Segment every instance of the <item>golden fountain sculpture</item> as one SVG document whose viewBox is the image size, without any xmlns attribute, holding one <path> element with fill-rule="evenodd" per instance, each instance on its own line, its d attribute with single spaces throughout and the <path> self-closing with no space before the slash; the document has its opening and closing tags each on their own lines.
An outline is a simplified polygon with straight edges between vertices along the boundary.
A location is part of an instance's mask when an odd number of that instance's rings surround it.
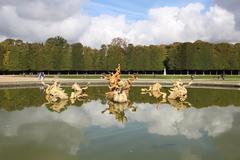
<svg viewBox="0 0 240 160">
<path fill-rule="evenodd" d="M 170 94 L 167 97 L 167 94 L 161 91 L 162 86 L 158 83 L 156 83 L 152 85 L 147 89 L 148 88 L 142 88 L 141 91 L 142 91 L 141 94 L 148 94 L 151 96 L 155 97 L 156 99 L 161 98 L 162 98 L 162 101 L 159 103 L 163 103 L 167 102 L 177 109 L 182 109 L 186 108 L 191 107 L 191 105 L 190 103 L 186 101 L 187 97 L 187 91 L 186 87 L 191 85 L 193 83 L 191 82 L 190 82 L 186 85 L 184 85 L 182 81 L 178 80 L 179 81 L 173 82 L 173 87 L 168 90 Z"/>
<path fill-rule="evenodd" d="M 115 73 L 112 73 L 106 76 L 103 76 L 103 78 L 109 82 L 109 92 L 106 93 L 106 98 L 111 101 L 118 103 L 124 103 L 128 102 L 129 91 L 131 86 L 132 86 L 133 81 L 136 80 L 136 76 L 134 75 L 129 78 L 125 81 L 121 80 L 120 75 L 121 70 L 120 69 L 120 64 L 117 65 L 119 66 L 115 69 Z"/>
<path fill-rule="evenodd" d="M 89 97 L 88 96 L 86 93 L 87 88 L 89 83 L 85 87 L 81 87 L 79 84 L 75 83 L 72 86 L 73 92 L 71 92 L 71 96 L 69 97 L 65 90 L 61 88 L 59 81 L 55 80 L 54 81 L 52 85 L 45 84 L 42 80 L 42 84 L 44 85 L 45 89 L 44 91 L 46 95 L 45 98 L 47 101 L 47 103 L 45 103 L 48 107 L 51 110 L 59 113 L 60 112 L 66 109 L 69 104 L 68 102 L 70 99 L 72 105 L 73 104 L 74 104 L 76 100 L 80 101 L 84 100 Z"/>
<path fill-rule="evenodd" d="M 141 90 L 141 94 L 149 94 L 149 96 L 152 96 L 158 99 L 158 98 L 162 98 L 164 101 L 166 98 L 167 94 L 163 92 L 161 92 L 161 88 L 162 88 L 161 84 L 157 83 L 154 84 L 148 87 L 150 88 L 146 89 L 148 88 L 142 88 Z"/>
<path fill-rule="evenodd" d="M 46 97 L 47 97 L 46 99 L 51 102 L 56 102 L 60 100 L 67 100 L 69 98 L 67 94 L 66 92 L 65 94 L 65 90 L 63 90 L 60 86 L 60 85 L 59 81 L 55 80 L 53 84 L 51 85 L 46 84 L 44 85 L 48 87 L 45 89 Z"/>
<path fill-rule="evenodd" d="M 130 110 L 131 112 L 135 112 L 137 108 L 133 106 L 133 103 L 129 100 L 128 99 L 130 89 L 134 80 L 136 80 L 136 76 L 134 75 L 129 78 L 126 80 L 125 81 L 121 80 L 120 74 L 121 70 L 120 68 L 120 64 L 118 64 L 118 67 L 114 70 L 116 71 L 106 76 L 103 76 L 104 79 L 108 81 L 109 85 L 108 84 L 109 92 L 106 93 L 106 97 L 108 101 L 107 103 L 108 107 L 104 110 L 101 112 L 104 113 L 107 111 L 109 111 L 109 115 L 110 114 L 114 115 L 116 120 L 122 123 L 126 122 L 127 121 L 127 117 L 125 115 L 125 111 Z"/>
<path fill-rule="evenodd" d="M 86 83 L 88 84 L 84 87 L 81 87 L 79 84 L 75 83 L 72 85 L 73 92 L 71 94 L 70 99 L 72 104 L 75 103 L 76 100 L 80 101 L 85 99 L 88 98 L 88 94 L 86 94 L 86 91 L 88 88 L 89 83 Z"/>
<path fill-rule="evenodd" d="M 173 83 L 173 87 L 169 89 L 170 95 L 169 93 L 168 99 L 172 99 L 182 101 L 182 102 L 186 100 L 187 98 L 187 91 L 186 86 L 190 86 L 192 83 L 193 82 L 189 82 L 188 85 L 184 85 L 182 81 L 179 80 Z"/>
</svg>

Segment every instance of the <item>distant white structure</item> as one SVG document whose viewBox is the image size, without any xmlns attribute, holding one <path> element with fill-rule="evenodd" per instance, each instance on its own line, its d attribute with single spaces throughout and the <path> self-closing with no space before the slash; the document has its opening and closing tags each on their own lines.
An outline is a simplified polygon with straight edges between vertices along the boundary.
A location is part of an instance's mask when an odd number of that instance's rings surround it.
<svg viewBox="0 0 240 160">
<path fill-rule="evenodd" d="M 167 75 L 166 70 L 166 68 L 164 68 L 164 73 L 162 74 Z"/>
</svg>

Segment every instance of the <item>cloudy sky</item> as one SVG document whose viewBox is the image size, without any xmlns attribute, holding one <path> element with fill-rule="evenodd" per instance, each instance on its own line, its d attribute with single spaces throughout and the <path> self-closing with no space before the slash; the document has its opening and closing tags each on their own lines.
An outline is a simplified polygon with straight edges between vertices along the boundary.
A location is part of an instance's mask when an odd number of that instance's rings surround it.
<svg viewBox="0 0 240 160">
<path fill-rule="evenodd" d="M 198 39 L 213 42 L 235 42 L 240 41 L 240 0 L 146 0 L 123 0 L 119 1 L 101 0 L 0 0 L 0 41 L 9 38 L 14 38 L 21 39 L 32 42 L 42 42 L 50 37 L 59 35 L 62 36 L 70 42 L 80 42 L 86 45 L 98 48 L 102 43 L 110 43 L 114 37 L 119 37 L 126 38 L 129 43 L 140 44 L 152 44 L 171 43 L 177 41 L 194 41 Z"/>
</svg>

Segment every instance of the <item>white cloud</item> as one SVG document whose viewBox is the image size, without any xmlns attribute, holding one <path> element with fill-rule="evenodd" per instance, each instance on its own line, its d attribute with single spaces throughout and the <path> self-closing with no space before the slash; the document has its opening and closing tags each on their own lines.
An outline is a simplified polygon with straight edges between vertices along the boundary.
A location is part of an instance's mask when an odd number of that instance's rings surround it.
<svg viewBox="0 0 240 160">
<path fill-rule="evenodd" d="M 118 37 L 125 37 L 128 30 L 130 30 L 129 26 L 128 25 L 124 16 L 119 16 L 115 17 L 107 15 L 102 15 L 95 17 L 91 18 L 91 22 L 89 26 L 87 26 L 87 28 L 82 36 L 80 36 L 79 41 L 87 45 L 98 47 L 102 44 L 106 43 L 110 43 L 113 38 Z"/>
<path fill-rule="evenodd" d="M 31 1 L 25 0 L 20 4 L 18 0 L 0 1 L 0 17 L 1 21 L 0 26 L 0 35 L 6 37 L 19 38 L 28 41 L 43 41 L 47 38 L 58 35 L 62 36 L 71 42 L 75 42 L 79 41 L 86 45 L 99 48 L 102 43 L 110 43 L 114 37 L 120 37 L 127 38 L 130 43 L 139 44 L 150 44 L 171 43 L 177 41 L 194 41 L 199 39 L 214 42 L 224 41 L 233 42 L 239 41 L 240 33 L 236 28 L 236 24 L 238 18 L 236 13 L 231 11 L 225 5 L 221 5 L 220 0 L 215 0 L 217 2 L 207 10 L 202 3 L 191 3 L 183 7 L 163 7 L 150 9 L 146 19 L 131 21 L 127 20 L 125 15 L 119 15 L 115 16 L 111 15 L 101 15 L 93 17 L 90 16 L 81 12 L 81 5 L 86 0 L 63 0 L 59 1 L 35 0 Z"/>
<path fill-rule="evenodd" d="M 240 30 L 240 9 L 239 11 L 240 1 L 238 0 L 216 0 L 212 1 L 215 2 L 213 3 L 221 7 L 234 14 L 235 24 L 236 29 Z"/>
<path fill-rule="evenodd" d="M 61 21 L 46 21 L 27 19 L 19 17 L 16 13 L 14 8 L 13 7 L 5 6 L 0 11 L 0 18 L 2 22 L 1 24 L 0 22 L 0 33 L 5 33 L 2 35 L 7 37 L 7 36 L 11 37 L 18 38 L 30 41 L 43 41 L 47 38 L 58 35 L 62 36 L 66 38 L 71 41 L 76 41 L 79 36 L 83 33 L 89 22 L 89 17 L 85 16 L 86 15 L 77 14 L 73 16 L 68 17 Z M 82 20 L 81 24 L 78 20 Z"/>
<path fill-rule="evenodd" d="M 48 20 L 55 21 L 62 20 L 79 12 L 80 6 L 87 0 L 20 0 L 22 1 L 16 0 L 4 0 L 0 2 L 0 7 L 3 6 L 7 6 L 12 7 L 14 8 L 16 13 L 20 18 L 38 20 L 44 20 L 44 21 Z"/>
<path fill-rule="evenodd" d="M 168 43 L 173 41 L 179 41 L 181 40 L 180 33 L 182 32 L 184 24 L 177 18 L 179 13 L 179 8 L 175 7 L 161 7 L 163 8 L 150 9 L 148 19 L 144 20 L 140 20 L 132 24 L 131 25 L 130 30 L 127 35 L 127 39 L 137 44 L 145 44 Z"/>
<path fill-rule="evenodd" d="M 149 18 L 145 20 L 138 21 L 132 25 L 131 30 L 127 33 L 127 38 L 136 43 L 141 44 L 148 44 L 171 43 L 177 41 L 195 41 L 199 39 L 213 42 L 220 41 L 227 41 L 231 42 L 239 40 L 240 32 L 236 31 L 234 25 L 235 27 L 234 15 L 216 5 L 211 7 L 208 11 L 203 10 L 205 9 L 203 5 L 199 3 L 191 4 L 181 8 L 175 7 L 166 7 L 151 9 L 149 13 Z"/>
</svg>

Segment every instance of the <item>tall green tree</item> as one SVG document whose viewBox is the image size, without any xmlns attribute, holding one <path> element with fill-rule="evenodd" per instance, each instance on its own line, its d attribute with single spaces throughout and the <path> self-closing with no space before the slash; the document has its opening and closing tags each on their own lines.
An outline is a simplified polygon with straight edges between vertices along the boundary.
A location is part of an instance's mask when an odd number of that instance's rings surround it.
<svg viewBox="0 0 240 160">
<path fill-rule="evenodd" d="M 75 70 L 82 70 L 84 68 L 83 49 L 83 45 L 80 43 L 76 43 L 71 45 L 72 51 L 71 49 L 72 53 L 71 51 L 72 63 L 72 69 Z"/>
</svg>

